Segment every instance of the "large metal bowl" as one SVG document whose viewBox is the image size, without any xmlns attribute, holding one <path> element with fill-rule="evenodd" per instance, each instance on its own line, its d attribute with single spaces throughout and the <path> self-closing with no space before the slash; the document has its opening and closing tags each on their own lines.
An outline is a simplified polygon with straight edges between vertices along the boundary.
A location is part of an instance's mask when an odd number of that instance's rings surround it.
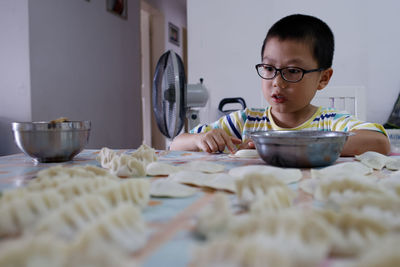
<svg viewBox="0 0 400 267">
<path fill-rule="evenodd" d="M 12 124 L 12 128 L 15 142 L 20 149 L 26 154 L 39 162 L 45 163 L 50 162 L 65 162 L 73 159 L 73 157 L 83 150 L 86 144 L 88 143 L 91 126 L 91 121 L 70 121 L 68 122 L 14 122 Z"/>
<path fill-rule="evenodd" d="M 324 131 L 256 131 L 250 133 L 250 137 L 254 142 L 257 150 L 261 158 L 268 164 L 283 167 L 292 167 L 301 168 L 320 167 L 329 165 L 335 162 L 339 156 L 348 137 L 353 133 L 346 132 Z"/>
</svg>

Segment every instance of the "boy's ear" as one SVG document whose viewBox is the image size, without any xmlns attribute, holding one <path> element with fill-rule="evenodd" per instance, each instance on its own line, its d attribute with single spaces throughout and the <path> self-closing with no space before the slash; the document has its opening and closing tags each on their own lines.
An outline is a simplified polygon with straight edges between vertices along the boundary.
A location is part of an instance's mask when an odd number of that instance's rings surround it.
<svg viewBox="0 0 400 267">
<path fill-rule="evenodd" d="M 321 90 L 326 87 L 329 82 L 331 78 L 333 73 L 333 69 L 332 68 L 328 68 L 328 69 L 322 71 L 321 76 L 317 90 Z"/>
</svg>

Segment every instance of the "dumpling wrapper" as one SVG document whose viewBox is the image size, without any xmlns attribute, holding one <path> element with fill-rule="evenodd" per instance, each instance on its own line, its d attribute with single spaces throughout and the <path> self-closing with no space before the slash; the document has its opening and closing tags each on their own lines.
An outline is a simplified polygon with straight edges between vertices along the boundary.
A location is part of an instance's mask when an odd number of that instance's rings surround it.
<svg viewBox="0 0 400 267">
<path fill-rule="evenodd" d="M 256 149 L 240 149 L 242 150 L 238 150 L 235 154 L 231 154 L 228 156 L 235 158 L 259 158 L 259 155 Z"/>
<path fill-rule="evenodd" d="M 365 175 L 373 173 L 373 169 L 360 162 L 346 162 L 344 163 L 336 164 L 331 166 L 319 169 L 311 169 L 311 177 L 314 178 L 318 178 L 339 177 L 357 175 Z"/>
<path fill-rule="evenodd" d="M 277 167 L 262 165 L 249 165 L 245 166 L 233 168 L 229 171 L 229 175 L 237 177 L 243 177 L 247 175 L 252 173 L 267 174 L 271 174 L 277 179 L 287 184 L 293 183 L 298 181 L 302 178 L 302 174 L 300 169 L 291 168 L 289 169 Z"/>
<path fill-rule="evenodd" d="M 179 166 L 182 170 L 193 171 L 208 173 L 215 173 L 222 172 L 225 170 L 225 166 L 221 164 L 213 163 L 215 162 L 203 161 L 198 160 L 196 161 L 191 161 L 183 164 Z"/>
<path fill-rule="evenodd" d="M 151 162 L 151 163 L 147 165 L 146 170 L 147 175 L 155 176 L 160 175 L 168 175 L 174 173 L 175 173 L 181 170 L 181 168 L 170 164 L 156 161 L 155 162 Z"/>
<path fill-rule="evenodd" d="M 168 176 L 168 180 L 169 179 L 176 182 L 194 185 L 199 186 L 205 186 L 206 183 L 215 178 L 213 174 L 208 174 L 197 171 L 192 171 L 184 170 L 176 173 L 173 173 Z"/>
<path fill-rule="evenodd" d="M 357 160 L 361 162 L 367 166 L 377 170 L 382 170 L 386 163 L 390 158 L 382 154 L 372 151 L 368 151 L 360 155 L 356 155 L 355 158 Z"/>
<path fill-rule="evenodd" d="M 213 179 L 207 180 L 206 179 L 203 185 L 214 189 L 227 190 L 232 192 L 236 192 L 236 181 L 242 178 L 232 176 L 226 173 L 218 173 L 220 174 L 215 174 L 213 175 Z"/>
<path fill-rule="evenodd" d="M 150 193 L 151 196 L 156 197 L 169 197 L 173 198 L 184 197 L 188 197 L 193 195 L 198 192 L 198 189 L 188 186 L 179 183 L 170 179 L 166 178 L 167 179 L 158 179 L 151 182 Z"/>
</svg>

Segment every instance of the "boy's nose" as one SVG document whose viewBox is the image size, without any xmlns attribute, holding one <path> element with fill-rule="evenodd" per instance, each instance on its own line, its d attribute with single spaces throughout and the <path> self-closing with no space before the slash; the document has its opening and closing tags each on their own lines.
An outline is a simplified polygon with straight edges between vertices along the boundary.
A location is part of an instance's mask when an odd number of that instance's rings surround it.
<svg viewBox="0 0 400 267">
<path fill-rule="evenodd" d="M 286 88 L 287 84 L 287 83 L 282 77 L 280 72 L 278 72 L 276 76 L 273 80 L 273 85 L 274 87 L 278 87 L 283 89 Z"/>
</svg>

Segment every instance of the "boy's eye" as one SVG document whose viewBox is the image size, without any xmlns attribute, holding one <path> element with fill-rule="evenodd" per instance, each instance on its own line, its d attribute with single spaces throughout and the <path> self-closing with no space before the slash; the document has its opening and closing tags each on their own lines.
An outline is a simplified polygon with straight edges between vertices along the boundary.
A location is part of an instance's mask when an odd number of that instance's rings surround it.
<svg viewBox="0 0 400 267">
<path fill-rule="evenodd" d="M 275 71 L 274 67 L 266 65 L 263 66 L 263 67 L 265 71 L 270 72 L 274 72 Z"/>
<path fill-rule="evenodd" d="M 297 74 L 301 73 L 301 70 L 297 68 L 287 68 L 286 71 L 288 74 Z"/>
</svg>

